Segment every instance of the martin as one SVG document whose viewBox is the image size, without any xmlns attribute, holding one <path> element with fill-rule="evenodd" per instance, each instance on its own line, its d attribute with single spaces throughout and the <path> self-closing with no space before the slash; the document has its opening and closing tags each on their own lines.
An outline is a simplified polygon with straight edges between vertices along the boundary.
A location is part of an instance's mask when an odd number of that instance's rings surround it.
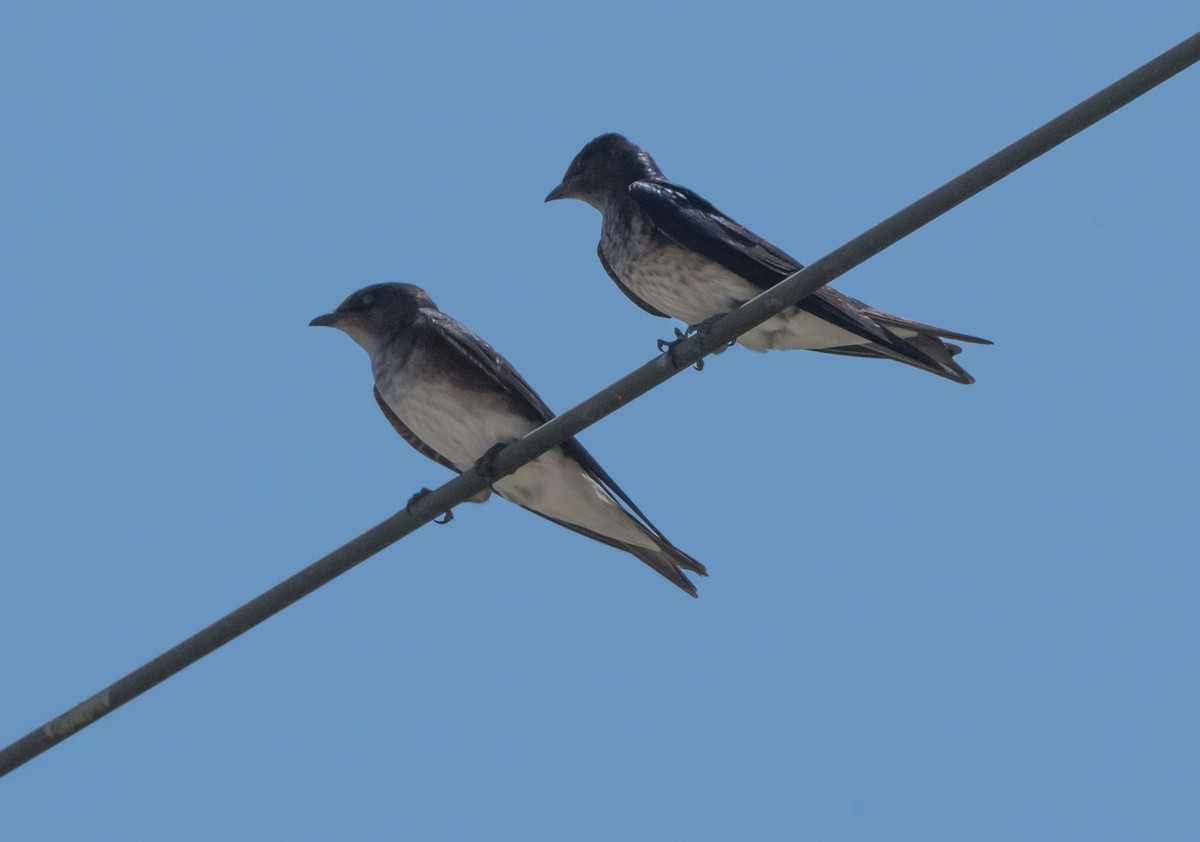
<svg viewBox="0 0 1200 842">
<path fill-rule="evenodd" d="M 624 294 L 650 314 L 682 320 L 695 330 L 714 317 L 733 310 L 803 267 L 798 261 L 728 217 L 693 191 L 668 181 L 649 153 L 618 134 L 604 134 L 589 142 L 571 162 L 560 184 L 545 197 L 547 202 L 571 197 L 585 202 L 603 214 L 598 253 L 602 266 Z M 953 358 L 963 349 L 945 340 L 991 345 L 990 341 L 886 314 L 826 285 L 736 340 L 755 351 L 804 349 L 857 357 L 893 359 L 962 384 L 975 381 Z"/>
<path fill-rule="evenodd" d="M 515 369 L 479 336 L 440 310 L 420 287 L 393 283 L 368 286 L 347 298 L 334 312 L 315 318 L 310 325 L 336 327 L 369 353 L 378 405 L 398 433 L 421 454 L 458 473 L 477 466 L 487 478 L 491 459 L 499 448 L 520 438 L 552 418 L 554 414 Z M 707 575 L 703 565 L 671 544 L 574 437 L 506 477 L 495 480 L 492 487 L 502 497 L 564 527 L 631 554 L 693 597 L 697 590 L 683 571 Z"/>
</svg>

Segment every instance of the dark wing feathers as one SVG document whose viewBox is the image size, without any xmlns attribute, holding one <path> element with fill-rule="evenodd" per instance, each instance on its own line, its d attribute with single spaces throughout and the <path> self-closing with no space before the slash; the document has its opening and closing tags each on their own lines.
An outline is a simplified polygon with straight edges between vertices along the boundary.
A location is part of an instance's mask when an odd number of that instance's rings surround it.
<svg viewBox="0 0 1200 842">
<path fill-rule="evenodd" d="M 856 299 L 846 297 L 873 320 L 890 328 L 908 329 L 920 333 L 974 344 L 993 345 L 992 341 L 978 337 L 948 330 L 907 319 L 880 311 Z"/>
<path fill-rule="evenodd" d="M 475 333 L 442 311 L 426 309 L 421 311 L 422 324 L 431 336 L 450 346 L 459 358 L 474 365 L 476 369 L 502 390 L 522 402 L 529 408 L 531 417 L 539 419 L 544 423 L 555 415 L 525 380 L 496 350 Z"/>
<path fill-rule="evenodd" d="M 634 202 L 655 224 L 661 231 L 684 247 L 712 260 L 763 289 L 767 289 L 783 277 L 804 267 L 801 263 L 726 216 L 700 196 L 685 188 L 663 181 L 636 181 L 628 188 Z"/>
</svg>

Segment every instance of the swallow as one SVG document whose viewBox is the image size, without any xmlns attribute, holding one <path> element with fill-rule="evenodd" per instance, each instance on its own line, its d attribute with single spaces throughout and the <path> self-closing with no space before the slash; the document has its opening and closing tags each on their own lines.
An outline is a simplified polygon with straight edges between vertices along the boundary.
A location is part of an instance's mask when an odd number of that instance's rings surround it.
<svg viewBox="0 0 1200 842">
<path fill-rule="evenodd" d="M 703 329 L 706 322 L 737 307 L 804 267 L 800 262 L 731 219 L 695 192 L 667 180 L 651 155 L 619 134 L 603 134 L 585 145 L 570 164 L 560 184 L 545 197 L 546 202 L 573 197 L 588 204 L 603 214 L 598 254 L 602 267 L 625 295 L 653 316 L 676 318 L 690 325 L 689 332 Z M 893 359 L 964 385 L 975 381 L 954 359 L 963 348 L 943 340 L 992 345 L 988 340 L 891 315 L 825 286 L 736 340 L 754 351 L 805 349 L 847 356 Z"/>
<path fill-rule="evenodd" d="M 387 419 L 405 441 L 426 456 L 458 474 L 476 466 L 487 476 L 486 465 L 499 449 L 554 418 L 554 414 L 517 371 L 482 338 L 440 310 L 424 290 L 410 284 L 388 283 L 366 287 L 345 299 L 334 312 L 314 318 L 309 325 L 333 327 L 344 332 L 369 354 L 377 402 Z M 492 487 L 502 497 L 561 526 L 631 554 L 693 597 L 698 593 L 684 571 L 706 576 L 705 566 L 671 544 L 574 437 L 506 477 L 495 480 Z"/>
</svg>

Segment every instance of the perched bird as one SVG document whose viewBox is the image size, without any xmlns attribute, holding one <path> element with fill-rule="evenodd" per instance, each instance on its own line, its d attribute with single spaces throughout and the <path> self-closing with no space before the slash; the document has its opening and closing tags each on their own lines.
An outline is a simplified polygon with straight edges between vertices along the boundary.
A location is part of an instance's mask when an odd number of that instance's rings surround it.
<svg viewBox="0 0 1200 842">
<path fill-rule="evenodd" d="M 653 315 L 679 319 L 696 329 L 715 316 L 729 312 L 803 267 L 801 263 L 720 212 L 696 193 L 668 181 L 649 154 L 620 134 L 603 134 L 585 145 L 570 164 L 560 184 L 546 196 L 545 202 L 572 197 L 585 202 L 603 214 L 598 256 L 608 275 L 631 300 Z M 952 359 L 963 349 L 942 339 L 990 345 L 989 340 L 945 330 L 887 314 L 826 286 L 736 340 L 755 351 L 805 349 L 858 357 L 890 358 L 966 385 L 975 380 Z"/>
<path fill-rule="evenodd" d="M 312 319 L 311 326 L 338 327 L 369 353 L 375 384 L 375 396 L 387 419 L 406 441 L 424 455 L 459 473 L 478 465 L 484 474 L 497 449 L 519 438 L 551 419 L 554 414 L 515 369 L 479 336 L 443 312 L 421 288 L 407 284 L 392 283 L 369 286 L 349 296 L 334 312 Z M 630 553 L 694 597 L 697 591 L 683 570 L 706 576 L 705 566 L 671 544 L 574 437 L 492 485 L 500 496 L 575 532 Z"/>
</svg>

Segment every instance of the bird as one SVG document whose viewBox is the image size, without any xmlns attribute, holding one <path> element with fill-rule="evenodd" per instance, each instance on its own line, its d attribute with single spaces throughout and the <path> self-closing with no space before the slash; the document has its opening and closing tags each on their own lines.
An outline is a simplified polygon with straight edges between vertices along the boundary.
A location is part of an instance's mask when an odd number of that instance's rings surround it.
<svg viewBox="0 0 1200 842">
<path fill-rule="evenodd" d="M 369 354 L 377 404 L 403 439 L 425 456 L 460 474 L 474 466 L 490 480 L 490 460 L 498 450 L 555 417 L 550 409 L 512 365 L 478 335 L 439 309 L 425 290 L 411 284 L 385 283 L 365 287 L 346 298 L 334 311 L 311 320 L 310 325 L 339 328 Z M 698 593 L 685 571 L 707 576 L 705 565 L 671 544 L 577 440 L 572 438 L 490 485 L 499 496 L 572 531 L 629 553 L 693 597 Z"/>
<path fill-rule="evenodd" d="M 679 319 L 689 325 L 688 334 L 704 330 L 713 318 L 734 309 L 803 267 L 800 262 L 730 218 L 692 190 L 668 181 L 654 159 L 643 149 L 621 135 L 608 132 L 587 143 L 569 165 L 559 185 L 544 198 L 546 202 L 568 198 L 581 200 L 601 212 L 603 219 L 597 251 L 602 266 L 621 291 L 644 310 L 656 316 Z M 846 356 L 893 359 L 964 385 L 975 381 L 953 358 L 963 349 L 943 340 L 992 345 L 989 340 L 935 327 L 883 312 L 826 285 L 737 339 L 738 343 L 755 351 L 804 349 Z"/>
</svg>

